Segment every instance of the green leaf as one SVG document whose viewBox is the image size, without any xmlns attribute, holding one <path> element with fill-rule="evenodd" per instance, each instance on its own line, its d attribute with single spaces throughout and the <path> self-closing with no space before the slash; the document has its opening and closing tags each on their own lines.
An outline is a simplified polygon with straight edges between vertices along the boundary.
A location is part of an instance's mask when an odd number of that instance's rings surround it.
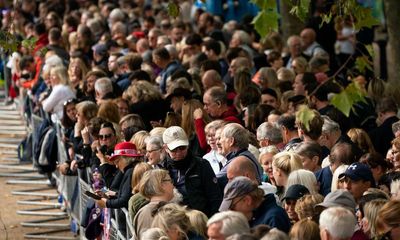
<svg viewBox="0 0 400 240">
<path fill-rule="evenodd" d="M 373 57 L 375 56 L 375 54 L 372 44 L 368 44 L 370 45 L 365 45 L 366 48 L 370 56 Z"/>
<path fill-rule="evenodd" d="M 179 16 L 180 12 L 180 8 L 177 4 L 173 2 L 169 2 L 167 8 L 168 15 L 172 17 L 177 18 Z"/>
<path fill-rule="evenodd" d="M 310 128 L 310 122 L 314 119 L 315 115 L 315 112 L 312 110 L 306 105 L 301 105 L 296 113 L 296 122 L 298 122 L 304 125 L 304 126 L 309 132 Z"/>
<path fill-rule="evenodd" d="M 259 12 L 255 18 L 253 19 L 252 23 L 257 31 L 263 39 L 272 31 L 277 31 L 278 29 L 278 21 L 280 16 L 279 15 L 276 10 L 277 9 L 267 9 L 269 10 L 264 10 Z"/>
<path fill-rule="evenodd" d="M 324 24 L 329 24 L 331 22 L 332 18 L 332 12 L 327 13 L 329 14 L 322 14 L 321 16 L 322 20 L 319 26 L 320 29 Z"/>
<path fill-rule="evenodd" d="M 21 44 L 22 44 L 22 46 L 28 49 L 31 49 L 31 51 L 34 47 L 38 39 L 35 37 L 34 37 L 30 39 L 24 39 Z"/>
<path fill-rule="evenodd" d="M 365 73 L 367 69 L 371 71 L 373 71 L 373 67 L 371 62 L 364 56 L 359 56 L 361 57 L 357 57 L 355 64 L 357 70 L 358 69 L 361 73 Z"/>
<path fill-rule="evenodd" d="M 343 113 L 348 117 L 349 117 L 351 109 L 352 109 L 354 104 L 361 101 L 365 102 L 365 94 L 361 89 L 359 85 L 355 82 L 349 84 L 343 91 L 333 97 L 330 102 L 331 104 Z"/>
<path fill-rule="evenodd" d="M 372 28 L 372 27 L 380 24 L 379 20 L 372 15 L 372 9 L 363 7 L 360 5 L 358 5 L 358 6 L 354 8 L 353 15 L 355 18 L 355 30 L 359 30 L 363 28 Z"/>
<path fill-rule="evenodd" d="M 291 14 L 295 15 L 301 20 L 304 22 L 307 18 L 309 13 L 310 0 L 299 0 L 298 4 L 292 7 L 290 11 Z"/>
</svg>

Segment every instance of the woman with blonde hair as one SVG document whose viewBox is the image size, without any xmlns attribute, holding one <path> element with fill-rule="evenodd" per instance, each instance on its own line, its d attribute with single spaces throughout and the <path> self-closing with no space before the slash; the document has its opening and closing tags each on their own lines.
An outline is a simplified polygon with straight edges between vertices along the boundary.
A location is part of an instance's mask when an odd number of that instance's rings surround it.
<svg viewBox="0 0 400 240">
<path fill-rule="evenodd" d="M 342 164 L 337 168 L 333 174 L 331 186 L 331 192 L 333 192 L 337 190 L 338 189 L 345 189 L 344 182 L 345 179 L 339 179 L 339 175 L 345 172 L 349 165 L 346 165 Z"/>
<path fill-rule="evenodd" d="M 368 153 L 375 153 L 375 150 L 371 140 L 369 136 L 365 130 L 358 128 L 351 128 L 347 133 L 348 136 L 351 140 L 353 142 L 362 150 L 363 154 Z"/>
<path fill-rule="evenodd" d="M 83 86 L 83 81 L 86 75 L 89 70 L 84 62 L 81 58 L 71 58 L 68 68 L 68 74 L 70 81 L 71 88 L 75 90 L 78 99 L 80 99 L 84 97 Z"/>
<path fill-rule="evenodd" d="M 139 193 L 139 185 L 140 181 L 144 174 L 146 172 L 152 169 L 151 165 L 147 164 L 149 163 L 139 162 L 141 163 L 137 163 L 133 171 L 132 176 L 131 182 L 132 192 L 133 196 L 129 199 L 128 206 L 129 216 L 132 223 L 134 220 L 134 218 L 136 214 L 142 207 L 150 202 Z"/>
<path fill-rule="evenodd" d="M 260 152 L 259 157 L 258 159 L 264 171 L 263 182 L 270 182 L 275 185 L 275 181 L 273 175 L 273 171 L 272 167 L 273 157 L 277 154 L 279 153 L 279 149 L 275 146 L 271 145 L 266 147 L 260 148 Z"/>
<path fill-rule="evenodd" d="M 298 216 L 299 220 L 310 218 L 318 223 L 319 213 L 315 208 L 316 205 L 323 202 L 324 198 L 322 195 L 318 194 L 307 194 L 297 200 L 295 207 L 295 211 Z"/>
<path fill-rule="evenodd" d="M 379 236 L 379 234 L 377 230 L 377 219 L 379 211 L 385 204 L 385 203 L 389 201 L 382 199 L 376 199 L 366 203 L 363 208 L 364 213 L 364 217 L 361 221 L 361 227 L 363 231 L 368 237 L 370 239 L 374 239 Z"/>
<path fill-rule="evenodd" d="M 130 142 L 134 143 L 137 147 L 138 152 L 139 152 L 142 154 L 146 154 L 146 140 L 150 135 L 147 131 L 143 130 L 135 133 L 131 139 Z"/>
<path fill-rule="evenodd" d="M 377 232 L 382 235 L 384 235 L 388 237 L 388 239 L 400 239 L 400 201 L 395 200 L 395 201 L 392 200 L 385 203 L 379 211 L 378 213 L 377 226 Z"/>
<path fill-rule="evenodd" d="M 145 198 L 150 201 L 149 203 L 140 209 L 134 217 L 133 223 L 134 227 L 134 232 L 137 238 L 140 239 L 141 234 L 146 230 L 151 227 L 154 217 L 153 213 L 154 209 L 158 208 L 159 202 L 168 202 L 172 200 L 174 196 L 174 188 L 173 181 L 169 175 L 168 171 L 160 169 L 153 169 L 145 172 L 139 183 L 139 193 Z"/>
<path fill-rule="evenodd" d="M 297 222 L 293 225 L 289 235 L 291 240 L 320 240 L 320 232 L 319 225 L 314 221 L 310 219 L 306 218 L 301 220 Z"/>
<path fill-rule="evenodd" d="M 220 170 L 222 164 L 223 167 L 226 163 L 226 158 L 222 155 L 218 153 L 217 141 L 216 136 L 216 132 L 217 130 L 225 125 L 225 122 L 222 120 L 214 120 L 206 125 L 204 129 L 206 137 L 207 144 L 210 146 L 210 151 L 202 157 L 204 158 L 202 159 L 206 159 L 210 164 L 215 174 L 217 174 Z"/>
<path fill-rule="evenodd" d="M 202 212 L 198 210 L 190 209 L 186 211 L 186 214 L 189 218 L 193 231 L 194 232 L 198 235 L 202 237 L 203 239 L 207 239 L 207 225 L 208 217 Z"/>
<path fill-rule="evenodd" d="M 55 122 L 58 120 L 62 119 L 63 115 L 63 106 L 64 102 L 70 99 L 75 98 L 75 94 L 69 85 L 69 81 L 66 68 L 63 66 L 56 66 L 50 70 L 50 82 L 52 90 L 50 94 L 42 103 L 43 110 L 52 114 L 51 118 Z"/>
<path fill-rule="evenodd" d="M 166 232 L 171 240 L 199 239 L 199 235 L 194 232 L 189 217 L 187 216 L 186 209 L 174 203 L 169 203 L 159 208 L 153 220 L 152 227 L 156 227 L 160 228 Z"/>
<path fill-rule="evenodd" d="M 289 178 L 290 173 L 294 171 L 302 168 L 302 164 L 300 156 L 298 154 L 291 152 L 280 152 L 273 157 L 272 167 L 273 171 L 273 175 L 275 182 L 276 186 L 281 187 L 283 188 L 283 192 L 278 195 L 281 199 L 283 196 L 283 194 L 287 188 L 288 176 Z"/>
<path fill-rule="evenodd" d="M 293 59 L 292 64 L 292 68 L 296 74 L 301 74 L 307 72 L 309 70 L 309 66 L 307 60 L 303 57 L 297 57 Z"/>
<path fill-rule="evenodd" d="M 151 229 L 147 229 L 142 235 L 141 238 L 147 240 L 170 240 L 170 239 L 165 231 L 159 228 L 149 228 Z"/>
<path fill-rule="evenodd" d="M 169 104 L 163 99 L 161 94 L 155 86 L 150 83 L 142 80 L 133 82 L 131 86 L 124 92 L 123 97 L 125 99 L 130 103 L 130 112 L 137 114 L 141 116 L 146 126 L 146 130 L 151 130 L 152 127 L 151 122 L 159 122 L 164 120 L 167 112 L 169 111 Z"/>
</svg>

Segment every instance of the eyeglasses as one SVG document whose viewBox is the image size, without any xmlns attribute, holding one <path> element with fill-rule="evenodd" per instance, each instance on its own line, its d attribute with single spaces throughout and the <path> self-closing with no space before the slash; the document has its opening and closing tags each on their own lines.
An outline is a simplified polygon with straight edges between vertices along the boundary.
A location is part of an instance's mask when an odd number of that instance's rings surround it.
<svg viewBox="0 0 400 240">
<path fill-rule="evenodd" d="M 161 150 L 159 149 L 161 148 L 156 148 L 158 149 L 146 150 L 147 153 L 151 153 L 157 151 Z"/>
<path fill-rule="evenodd" d="M 170 149 L 171 152 L 174 152 L 183 151 L 187 149 L 187 146 L 180 146 L 172 150 Z"/>
<path fill-rule="evenodd" d="M 98 135 L 100 139 L 107 140 L 105 139 L 109 139 L 114 135 L 110 133 L 111 134 L 99 135 L 101 134 Z"/>
</svg>

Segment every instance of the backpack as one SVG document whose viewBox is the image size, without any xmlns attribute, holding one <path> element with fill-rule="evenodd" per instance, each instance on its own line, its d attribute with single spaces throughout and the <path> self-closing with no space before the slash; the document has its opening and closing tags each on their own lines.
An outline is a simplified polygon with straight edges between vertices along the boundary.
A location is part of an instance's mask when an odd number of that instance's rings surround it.
<svg viewBox="0 0 400 240">
<path fill-rule="evenodd" d="M 18 159 L 22 162 L 32 162 L 33 153 L 32 148 L 32 143 L 33 145 L 32 138 L 32 133 L 29 133 L 19 144 L 17 150 L 18 155 Z"/>
<path fill-rule="evenodd" d="M 58 150 L 57 135 L 56 131 L 52 125 L 50 120 L 44 120 L 38 128 L 36 133 L 38 138 L 35 143 L 34 157 L 35 165 L 38 169 L 38 172 L 42 174 L 49 173 L 53 172 L 56 168 L 58 157 Z"/>
</svg>

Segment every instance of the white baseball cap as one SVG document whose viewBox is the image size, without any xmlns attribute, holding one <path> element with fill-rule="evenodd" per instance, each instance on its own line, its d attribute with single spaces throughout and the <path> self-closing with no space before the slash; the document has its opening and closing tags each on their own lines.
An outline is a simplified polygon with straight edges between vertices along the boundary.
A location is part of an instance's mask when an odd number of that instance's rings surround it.
<svg viewBox="0 0 400 240">
<path fill-rule="evenodd" d="M 188 138 L 185 132 L 181 127 L 177 126 L 173 126 L 166 129 L 163 134 L 163 142 L 167 145 L 168 149 L 173 150 L 178 147 L 183 146 L 188 146 L 189 144 Z"/>
</svg>

